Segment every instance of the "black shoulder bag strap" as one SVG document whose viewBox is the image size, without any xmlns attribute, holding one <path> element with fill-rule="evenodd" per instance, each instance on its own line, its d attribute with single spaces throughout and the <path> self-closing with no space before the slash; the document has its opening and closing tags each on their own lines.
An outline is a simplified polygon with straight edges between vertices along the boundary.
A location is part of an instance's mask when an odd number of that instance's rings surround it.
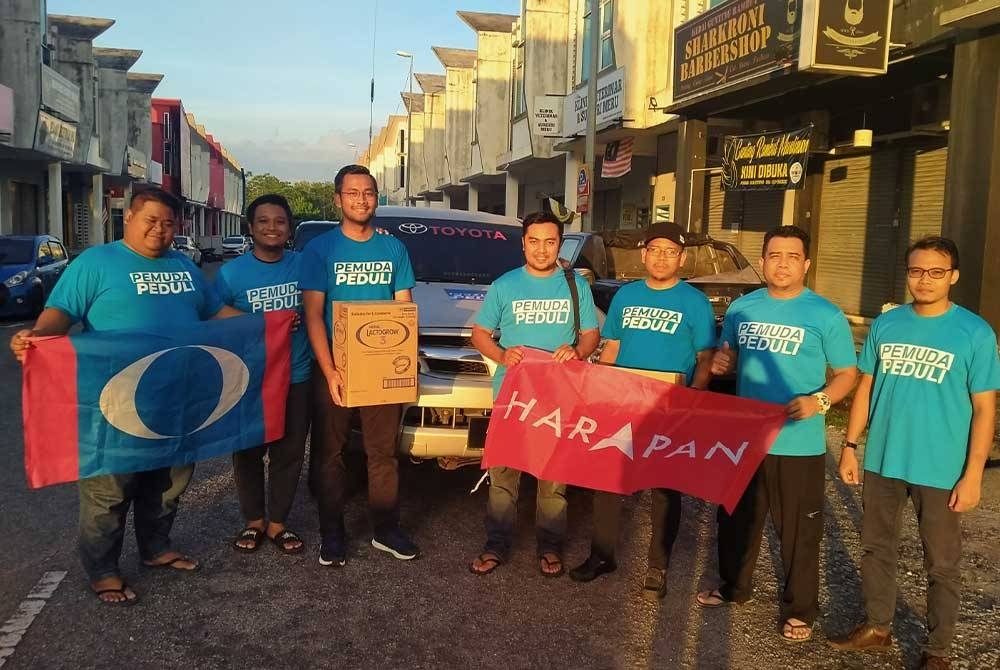
<svg viewBox="0 0 1000 670">
<path fill-rule="evenodd" d="M 564 275 L 568 284 L 571 296 L 574 321 L 574 337 L 571 345 L 575 347 L 578 344 L 580 335 L 580 313 L 578 287 L 576 281 L 576 274 L 572 269 L 563 268 Z"/>
</svg>

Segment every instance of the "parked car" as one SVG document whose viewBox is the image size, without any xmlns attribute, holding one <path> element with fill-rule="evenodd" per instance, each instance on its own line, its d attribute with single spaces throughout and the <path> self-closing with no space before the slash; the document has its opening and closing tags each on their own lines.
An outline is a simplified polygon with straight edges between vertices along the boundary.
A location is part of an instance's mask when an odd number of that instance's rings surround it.
<svg viewBox="0 0 1000 670">
<path fill-rule="evenodd" d="M 595 304 L 606 314 L 616 290 L 628 282 L 645 277 L 645 269 L 641 260 L 645 231 L 641 230 L 616 231 L 605 236 L 594 233 L 571 232 L 564 235 L 560 256 L 570 262 L 575 269 L 591 281 Z M 742 295 L 763 286 L 761 278 L 740 251 L 734 246 L 702 234 L 690 233 L 686 235 L 687 258 L 680 274 L 683 279 L 708 295 L 719 326 L 730 303 Z"/>
<path fill-rule="evenodd" d="M 69 262 L 67 251 L 59 239 L 48 235 L 26 236 L 0 236 L 0 312 L 0 316 L 34 316 L 41 312 L 49 294 Z"/>
<path fill-rule="evenodd" d="M 520 224 L 517 219 L 482 213 L 426 208 L 384 206 L 377 208 L 374 225 L 395 236 L 407 247 L 416 279 L 413 296 L 419 307 L 419 394 L 417 402 L 404 408 L 399 450 L 417 459 L 445 459 L 443 465 L 481 457 L 492 403 L 492 377 L 497 365 L 485 358 L 471 345 L 472 326 L 490 284 L 500 275 L 523 264 Z M 300 251 L 312 240 L 340 224 L 329 221 L 300 222 L 295 235 L 295 248 Z"/>
<path fill-rule="evenodd" d="M 187 236 L 175 236 L 173 242 L 173 247 L 190 259 L 200 268 L 203 261 L 203 255 L 201 250 L 196 246 L 191 238 Z"/>
<path fill-rule="evenodd" d="M 251 244 L 245 236 L 232 236 L 223 238 L 222 243 L 222 254 L 224 258 L 238 256 L 244 254 L 252 248 Z"/>
</svg>

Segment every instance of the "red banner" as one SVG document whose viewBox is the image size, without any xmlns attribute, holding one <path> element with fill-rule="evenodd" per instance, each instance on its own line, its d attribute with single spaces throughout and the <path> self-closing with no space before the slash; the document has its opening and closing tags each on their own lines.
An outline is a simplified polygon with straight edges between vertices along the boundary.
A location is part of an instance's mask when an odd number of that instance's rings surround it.
<svg viewBox="0 0 1000 670">
<path fill-rule="evenodd" d="M 528 349 L 522 362 L 508 370 L 492 412 L 482 467 L 506 466 L 529 473 L 541 479 L 623 494 L 653 488 L 670 488 L 722 505 L 731 513 L 786 419 L 783 406 L 686 388 L 610 367 L 575 361 L 556 363 L 548 353 Z"/>
</svg>

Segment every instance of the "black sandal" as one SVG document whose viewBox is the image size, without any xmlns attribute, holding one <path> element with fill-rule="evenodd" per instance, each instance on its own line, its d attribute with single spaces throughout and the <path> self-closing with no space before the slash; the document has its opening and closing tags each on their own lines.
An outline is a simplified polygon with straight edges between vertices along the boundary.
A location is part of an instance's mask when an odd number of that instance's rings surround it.
<svg viewBox="0 0 1000 670">
<path fill-rule="evenodd" d="M 259 549 L 263 542 L 265 535 L 264 530 L 252 527 L 245 527 L 238 535 L 233 542 L 233 548 L 237 551 L 245 553 L 252 553 Z M 251 546 L 243 546 L 239 544 L 241 542 L 252 542 Z"/>
<path fill-rule="evenodd" d="M 120 588 L 109 588 L 93 591 L 96 598 L 102 604 L 115 607 L 128 607 L 134 605 L 138 600 L 138 595 L 124 580 Z M 101 597 L 106 594 L 119 594 L 124 598 L 121 600 L 107 600 Z M 129 599 L 127 591 L 132 592 L 132 597 Z"/>
<path fill-rule="evenodd" d="M 292 555 L 302 553 L 305 548 L 305 544 L 297 534 L 292 531 L 285 529 L 276 535 L 269 538 L 279 549 L 283 553 L 287 555 Z M 294 545 L 297 541 L 298 545 L 289 547 L 290 544 Z"/>
</svg>

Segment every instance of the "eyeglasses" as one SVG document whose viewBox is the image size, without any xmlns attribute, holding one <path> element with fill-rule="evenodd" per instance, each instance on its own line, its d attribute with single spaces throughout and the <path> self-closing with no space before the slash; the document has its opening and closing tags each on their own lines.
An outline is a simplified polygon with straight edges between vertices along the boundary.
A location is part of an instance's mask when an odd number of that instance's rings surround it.
<svg viewBox="0 0 1000 670">
<path fill-rule="evenodd" d="M 374 200 L 377 196 L 377 192 L 373 190 L 357 191 L 359 190 L 351 190 L 349 191 L 342 191 L 341 196 L 349 200 L 356 201 L 361 199 L 370 200 Z"/>
<path fill-rule="evenodd" d="M 646 253 L 655 258 L 661 257 L 670 258 L 678 258 L 684 251 L 672 248 L 650 247 L 646 247 Z"/>
<path fill-rule="evenodd" d="M 914 279 L 919 279 L 923 278 L 925 274 L 930 276 L 933 279 L 941 279 L 954 269 L 952 268 L 932 268 L 926 269 L 918 267 L 907 267 L 907 276 Z"/>
</svg>

